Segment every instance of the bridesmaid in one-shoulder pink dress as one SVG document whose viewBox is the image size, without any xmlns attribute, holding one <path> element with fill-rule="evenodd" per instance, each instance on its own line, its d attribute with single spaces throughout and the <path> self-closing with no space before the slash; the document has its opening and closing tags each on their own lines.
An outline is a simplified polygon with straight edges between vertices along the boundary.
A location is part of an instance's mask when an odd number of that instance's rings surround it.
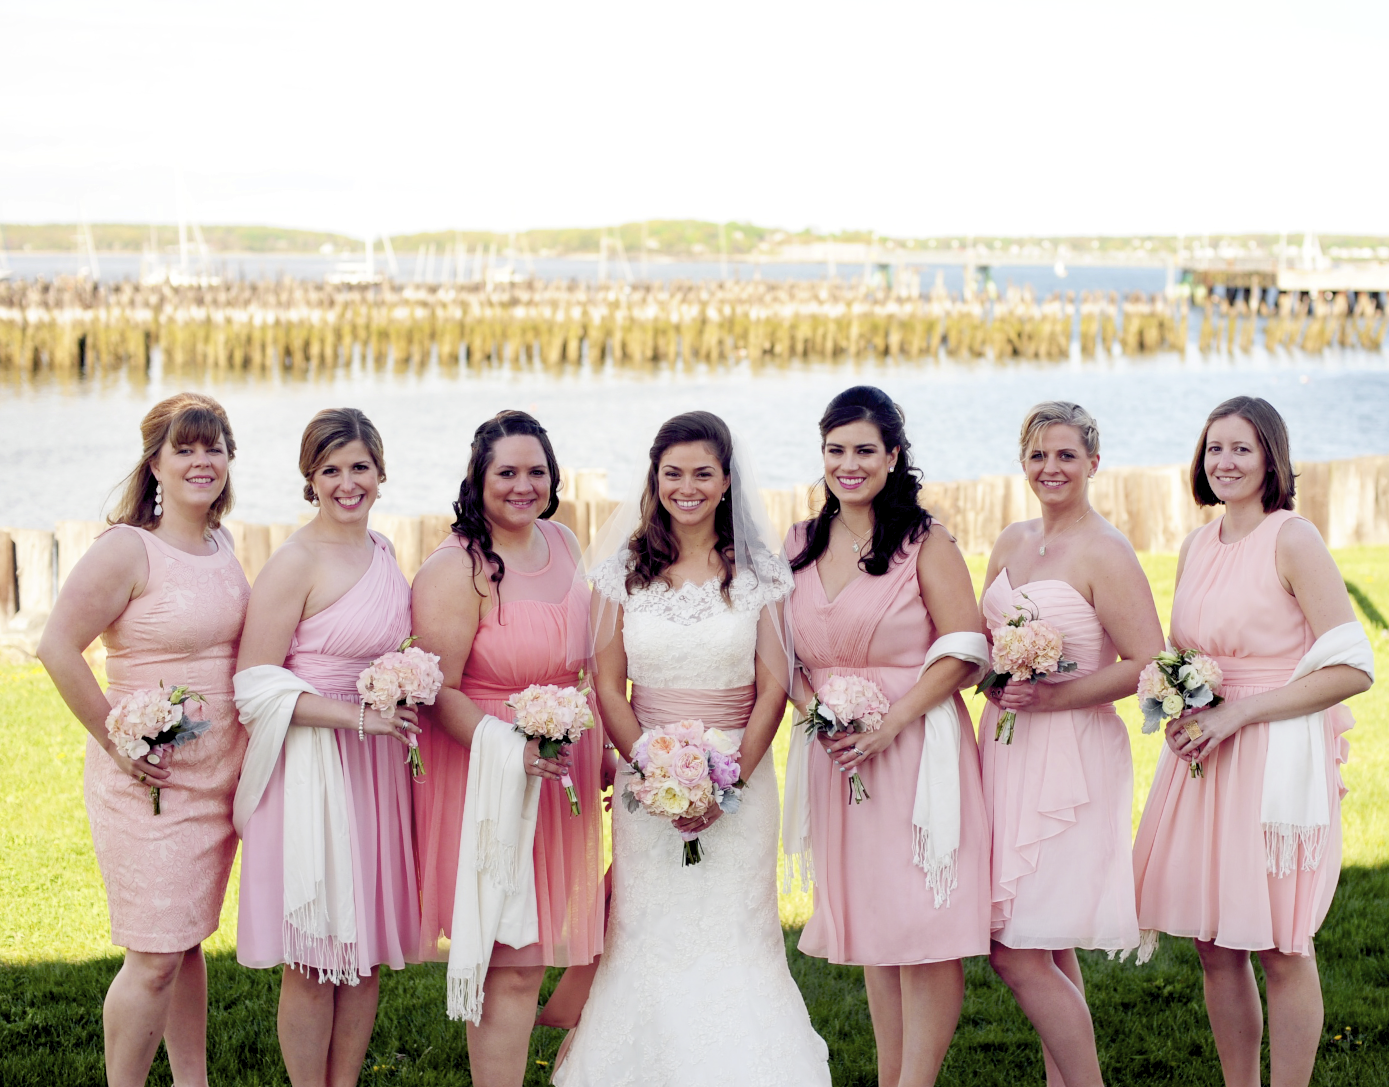
<svg viewBox="0 0 1389 1087">
<path fill-rule="evenodd" d="M 1320 668 L 1290 684 L 1300 660 L 1323 633 L 1356 622 L 1342 579 L 1315 527 L 1292 511 L 1294 479 L 1284 421 L 1266 401 L 1240 396 L 1217 406 L 1207 421 L 1191 468 L 1194 497 L 1200 505 L 1224 504 L 1224 515 L 1192 533 L 1182 547 L 1170 629 L 1172 646 L 1211 654 L 1222 669 L 1222 705 L 1170 723 L 1134 846 L 1138 915 L 1148 953 L 1158 932 L 1194 938 L 1204 968 L 1206 1005 L 1227 1083 L 1258 1082 L 1264 1019 L 1249 952 L 1257 952 L 1264 970 L 1273 1083 L 1307 1083 L 1320 1042 L 1323 1012 L 1313 939 L 1333 900 L 1341 863 L 1340 801 L 1345 791 L 1339 768 L 1349 754 L 1345 735 L 1354 721 L 1341 700 L 1369 688 L 1373 677 L 1350 663 Z M 1323 710 L 1324 786 L 1330 809 L 1319 859 L 1297 844 L 1291 872 L 1279 875 L 1269 870 L 1262 810 L 1271 724 Z M 1190 776 L 1191 759 L 1199 760 L 1204 776 Z"/>
</svg>

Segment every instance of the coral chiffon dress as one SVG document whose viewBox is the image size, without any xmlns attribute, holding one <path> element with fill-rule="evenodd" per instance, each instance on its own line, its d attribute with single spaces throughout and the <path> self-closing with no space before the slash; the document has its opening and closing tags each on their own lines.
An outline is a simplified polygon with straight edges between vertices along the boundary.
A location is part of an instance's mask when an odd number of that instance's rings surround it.
<svg viewBox="0 0 1389 1087">
<path fill-rule="evenodd" d="M 849 774 L 841 773 L 818 742 L 809 745 L 810 829 L 815 880 L 814 911 L 798 943 L 801 952 L 839 964 L 902 965 L 952 960 L 989 952 L 989 832 L 972 721 L 959 694 L 953 698 L 960 729 L 959 765 L 961 820 L 957 867 L 958 882 L 948 901 L 938 908 L 923 871 L 913 863 L 913 808 L 925 736 L 924 718 L 905 727 L 887 749 L 858 768 L 870 798 L 858 804 L 849 803 Z M 815 563 L 796 572 L 789 610 L 797 657 L 808 669 L 815 689 L 833 673 L 858 675 L 874 681 L 892 703 L 912 689 L 937 632 L 922 599 L 916 570 L 920 542 L 908 545 L 883 576 L 859 575 L 829 601 Z M 805 524 L 795 526 L 787 540 L 787 554 L 798 554 L 804 545 Z"/>
<path fill-rule="evenodd" d="M 570 966 L 590 963 L 603 949 L 603 857 L 601 788 L 602 730 L 599 723 L 570 748 L 574 758 L 571 772 L 582 814 L 573 816 L 561 784 L 542 782 L 533 854 L 540 940 L 521 949 L 495 944 L 490 966 Z M 499 588 L 501 602 L 481 617 L 459 688 L 484 711 L 510 723 L 515 715 L 504 703 L 532 683 L 582 687 L 574 659 L 575 623 L 587 627 L 587 591 L 575 586 L 576 563 L 559 525 L 537 520 L 549 549 L 549 561 L 542 569 L 528 573 L 508 567 Z M 422 884 L 421 959 L 447 959 L 438 942 L 451 931 L 469 752 L 424 716 L 420 748 L 426 768 L 424 780 L 415 785 L 415 824 Z M 453 549 L 466 563 L 465 540 L 453 533 L 436 550 Z M 590 705 L 598 722 L 597 700 L 590 694 Z"/>
<path fill-rule="evenodd" d="M 1327 914 L 1337 885 L 1341 860 L 1340 800 L 1346 791 L 1339 772 L 1350 748 L 1344 735 L 1355 723 L 1348 710 L 1342 704 L 1328 709 L 1323 723 L 1331 823 L 1319 865 L 1303 871 L 1300 854 L 1293 872 L 1280 878 L 1267 871 L 1261 816 L 1262 788 L 1270 728 L 1266 722 L 1246 725 L 1207 754 L 1202 763 L 1204 776 L 1196 779 L 1164 744 L 1134 845 L 1134 866 L 1140 927 L 1241 950 L 1278 950 L 1287 954 L 1310 955 L 1313 937 Z M 1244 538 L 1228 544 L 1221 541 L 1222 518 L 1195 531 L 1174 598 L 1170 637 L 1173 647 L 1198 650 L 1215 658 L 1223 672 L 1222 696 L 1231 701 L 1284 686 L 1316 639 L 1296 599 L 1283 588 L 1275 563 L 1279 530 L 1297 514 L 1276 510 Z"/>
<path fill-rule="evenodd" d="M 1001 710 L 989 702 L 980 721 L 980 754 L 984 795 L 992 826 L 992 939 L 1012 948 L 1124 950 L 1138 946 L 1139 937 L 1132 881 L 1131 841 L 1133 774 L 1128 732 L 1111 704 L 1048 713 L 1018 712 L 1011 745 L 994 738 Z M 998 629 L 1030 600 L 1040 617 L 1063 634 L 1063 658 L 1077 663 L 1075 672 L 1054 674 L 1039 682 L 1065 683 L 1094 673 L 1116 661 L 1118 654 L 1089 602 L 1068 582 L 1048 579 L 1013 587 L 1004 568 L 985 592 L 982 603 L 988 627 Z"/>
<path fill-rule="evenodd" d="M 378 964 L 400 969 L 417 959 L 419 940 L 418 888 L 412 837 L 410 782 L 405 748 L 392 737 L 368 735 L 362 742 L 355 729 L 335 729 L 334 734 L 349 809 L 358 975 L 367 976 Z M 361 701 L 355 685 L 360 672 L 380 655 L 396 650 L 410 632 L 409 586 L 382 537 L 373 532 L 374 553 L 369 567 L 358 582 L 330 606 L 298 624 L 283 667 L 308 682 L 325 697 L 357 705 Z M 258 805 L 246 825 L 243 842 L 237 956 L 241 965 L 264 969 L 287 962 L 283 929 L 284 751 Z M 329 968 L 331 962 L 294 962 L 295 966 Z"/>
</svg>

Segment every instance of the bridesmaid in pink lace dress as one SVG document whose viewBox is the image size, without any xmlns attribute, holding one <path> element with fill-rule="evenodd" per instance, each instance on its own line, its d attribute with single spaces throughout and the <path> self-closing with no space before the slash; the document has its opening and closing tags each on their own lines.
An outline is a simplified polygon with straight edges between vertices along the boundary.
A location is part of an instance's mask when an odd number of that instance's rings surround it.
<svg viewBox="0 0 1389 1087">
<path fill-rule="evenodd" d="M 1341 866 L 1340 771 L 1349 749 L 1343 734 L 1354 724 L 1342 701 L 1369 688 L 1373 678 L 1349 664 L 1328 665 L 1288 683 L 1301 657 L 1329 630 L 1356 621 L 1342 579 L 1316 528 L 1293 512 L 1294 476 L 1284 422 L 1272 406 L 1260 399 L 1237 396 L 1211 412 L 1190 469 L 1193 494 L 1199 505 L 1225 505 L 1223 517 L 1192 532 L 1181 548 L 1170 633 L 1173 646 L 1213 655 L 1223 670 L 1223 705 L 1171 723 L 1133 849 L 1139 920 L 1145 939 L 1159 932 L 1194 938 L 1204 973 L 1206 1004 L 1226 1084 L 1258 1084 L 1263 1011 L 1249 953 L 1258 952 L 1267 990 L 1272 1084 L 1307 1084 L 1321 1036 L 1323 1010 L 1313 939 L 1331 904 Z M 1298 848 L 1292 872 L 1279 876 L 1268 871 L 1261 808 L 1270 723 L 1324 711 L 1325 783 L 1331 814 L 1320 859 Z M 1190 761 L 1200 761 L 1204 777 L 1190 776 Z"/>
<path fill-rule="evenodd" d="M 89 732 L 83 786 L 97 858 L 106 886 L 113 942 L 128 949 L 123 966 L 110 986 L 104 1007 L 105 1069 L 110 1085 L 144 1084 L 161 1038 L 165 1041 L 173 1077 L 180 1083 L 206 1083 L 207 977 L 200 943 L 216 930 L 236 847 L 230 807 L 246 738 L 232 703 L 232 667 L 250 590 L 219 519 L 233 506 L 228 470 L 236 449 L 227 417 L 218 402 L 198 394 L 181 394 L 158 403 L 142 421 L 143 453 L 107 530 L 75 566 L 48 621 L 38 652 L 65 702 Z M 207 699 L 197 715 L 211 718 L 209 731 L 153 765 L 147 757 L 132 761 L 109 746 L 105 720 L 113 703 L 137 690 L 157 688 L 187 684 Z M 106 645 L 109 688 L 104 695 L 82 654 L 99 634 Z M 161 815 L 153 815 L 150 785 L 161 787 Z"/>
<path fill-rule="evenodd" d="M 531 684 L 579 685 L 578 669 L 587 652 L 588 600 L 575 589 L 579 545 L 570 530 L 548 519 L 557 507 L 558 466 L 545 429 L 527 413 L 506 410 L 478 427 L 458 500 L 453 534 L 427 559 L 413 582 L 413 615 L 421 647 L 439 655 L 445 683 L 433 709 L 425 712 L 421 748 L 428 772 L 416 788 L 415 821 L 422 877 L 421 959 L 444 959 L 438 939 L 450 935 L 471 736 L 484 714 L 512 721 L 506 700 Z M 540 941 L 523 948 L 495 944 L 486 977 L 482 1022 L 467 1025 L 469 1060 L 474 1083 L 519 1083 L 524 1075 L 537 998 L 545 967 L 591 964 L 603 946 L 601 782 L 604 751 L 601 723 L 557 760 L 539 759 L 537 740 L 527 743 L 526 773 L 551 780 L 542 785 L 533 851 Z M 573 816 L 558 778 L 568 768 L 580 799 L 581 815 Z"/>
<path fill-rule="evenodd" d="M 299 695 L 289 728 L 332 728 L 347 805 L 357 984 L 334 984 L 324 977 L 335 961 L 322 947 L 296 951 L 285 943 L 284 866 L 286 784 L 284 752 L 244 830 L 237 961 L 256 969 L 284 965 L 278 1020 L 281 1049 L 292 1084 L 356 1084 L 374 1024 L 382 963 L 399 970 L 417 957 L 419 926 L 405 732 L 416 731 L 414 710 L 400 706 L 393 721 L 361 708 L 356 678 L 373 659 L 397 648 L 410 633 L 409 588 L 387 539 L 367 530 L 368 515 L 385 475 L 380 434 L 359 410 L 347 408 L 320 411 L 305 429 L 299 460 L 307 495 L 319 512 L 273 555 L 255 582 L 238 660 L 238 673 L 261 665 L 282 665 L 321 693 Z"/>
<path fill-rule="evenodd" d="M 880 685 L 892 706 L 879 730 L 839 739 L 825 749 L 813 744 L 809 753 L 810 832 L 815 882 L 814 912 L 799 941 L 802 952 L 838 963 L 863 964 L 876 1042 L 880 1083 L 933 1083 L 953 1035 L 964 997 L 961 958 L 988 953 L 988 832 L 972 724 L 957 690 L 976 673 L 976 666 L 948 656 L 918 677 L 933 641 L 957 631 L 978 633 L 979 618 L 966 565 L 950 534 L 918 506 L 919 472 L 911 466 L 903 415 L 882 390 L 861 385 L 832 399 L 821 421 L 827 501 L 818 517 L 793 527 L 785 545 L 796 580 L 789 611 L 797 656 L 816 688 L 833 672 L 865 676 Z M 943 702 L 953 704 L 959 724 L 959 839 L 955 886 L 945 902 L 938 901 L 914 857 L 914 806 L 925 738 L 924 712 Z M 849 804 L 848 770 L 858 770 L 871 796 L 861 804 Z"/>
<path fill-rule="evenodd" d="M 1073 402 L 1047 402 L 1032 408 L 1022 426 L 1019 459 L 1042 508 L 1042 518 L 1012 524 L 1000 535 L 990 559 L 981 606 L 988 630 L 998 630 L 1021 609 L 1049 623 L 1063 635 L 1063 657 L 1079 667 L 1035 684 L 1015 681 L 993 690 L 980 723 L 980 752 L 984 791 L 992 826 L 992 963 L 1041 1035 L 1048 1083 L 1082 1087 L 1102 1082 L 1076 948 L 1119 951 L 1136 947 L 1139 937 L 1131 878 L 1132 763 L 1127 728 L 1114 711 L 1113 700 L 1133 694 L 1141 670 L 1164 643 L 1149 584 L 1127 539 L 1090 507 L 1087 482 L 1099 465 L 1099 431 L 1092 416 Z M 1011 744 L 995 738 L 1001 713 L 1016 713 Z"/>
</svg>

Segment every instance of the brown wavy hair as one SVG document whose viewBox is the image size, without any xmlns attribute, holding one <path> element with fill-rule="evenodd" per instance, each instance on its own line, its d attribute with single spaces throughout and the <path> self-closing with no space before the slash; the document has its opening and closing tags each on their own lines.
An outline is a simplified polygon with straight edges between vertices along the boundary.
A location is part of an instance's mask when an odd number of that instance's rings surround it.
<svg viewBox="0 0 1389 1087">
<path fill-rule="evenodd" d="M 209 446 L 220 440 L 224 442 L 229 462 L 234 460 L 236 445 L 225 409 L 214 399 L 203 394 L 183 392 L 161 401 L 151 408 L 141 422 L 142 449 L 141 460 L 125 479 L 121 496 L 115 508 L 106 520 L 109 525 L 122 524 L 149 529 L 160 523 L 154 512 L 156 483 L 152 468 L 166 442 L 175 445 L 197 443 Z M 229 474 L 222 490 L 209 507 L 207 519 L 209 529 L 216 529 L 235 503 Z"/>
<path fill-rule="evenodd" d="M 380 483 L 386 481 L 383 443 L 379 432 L 363 412 L 355 408 L 339 408 L 321 410 L 309 422 L 302 435 L 299 468 L 305 481 L 303 493 L 306 501 L 312 503 L 316 496 L 310 479 L 334 452 L 353 441 L 363 441 L 378 471 Z"/>
<path fill-rule="evenodd" d="M 1194 454 L 1190 474 L 1192 495 L 1199 506 L 1213 506 L 1222 504 L 1213 491 L 1204 467 L 1205 450 L 1210 426 L 1218 420 L 1233 415 L 1244 419 L 1253 427 L 1265 458 L 1266 472 L 1262 503 L 1265 513 L 1293 509 L 1296 489 L 1295 476 L 1286 424 L 1275 408 L 1263 398 L 1237 396 L 1223 402 L 1212 411 L 1204 426 Z"/>
<path fill-rule="evenodd" d="M 628 543 L 630 553 L 626 587 L 629 593 L 659 580 L 671 586 L 665 571 L 680 558 L 679 546 L 672 529 L 670 515 L 659 500 L 659 466 L 665 452 L 677 444 L 704 443 L 718 460 L 726 478 L 731 476 L 733 441 L 727 425 L 716 415 L 702 410 L 677 415 L 660 426 L 650 449 L 647 482 L 641 501 L 639 523 Z M 726 602 L 730 599 L 730 587 L 735 574 L 733 499 L 731 485 L 716 507 L 714 525 L 716 537 L 715 548 L 724 569 L 720 587 Z"/>
</svg>

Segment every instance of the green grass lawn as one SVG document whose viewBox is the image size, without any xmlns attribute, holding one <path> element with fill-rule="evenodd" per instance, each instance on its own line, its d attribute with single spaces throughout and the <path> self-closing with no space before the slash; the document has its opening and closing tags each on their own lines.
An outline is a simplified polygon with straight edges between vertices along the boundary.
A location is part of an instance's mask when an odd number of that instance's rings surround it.
<svg viewBox="0 0 1389 1087">
<path fill-rule="evenodd" d="M 101 1084 L 101 1002 L 121 958 L 109 940 L 103 893 L 82 805 L 83 733 L 37 666 L 0 665 L 0 740 L 13 755 L 0 764 L 0 1085 Z M 1351 702 L 1356 719 L 1343 816 L 1346 868 L 1318 945 L 1328 1023 L 1314 1083 L 1330 1085 L 1389 1085 L 1389 747 L 1389 683 Z M 1218 1084 L 1221 1080 L 1206 1020 L 1196 956 L 1189 942 L 1166 939 L 1153 963 L 1141 968 L 1082 952 L 1103 1068 L 1112 1084 Z M 468 1084 L 462 1027 L 445 1019 L 443 966 L 423 966 L 384 975 L 380 1013 L 362 1083 Z M 278 972 L 242 970 L 234 961 L 236 869 L 219 932 L 209 940 L 211 1078 L 214 1084 L 286 1084 L 274 1030 Z M 983 959 L 966 963 L 968 987 L 963 1016 L 941 1079 L 942 1084 L 1043 1083 L 1040 1049 L 1030 1027 Z M 876 1085 L 872 1037 L 860 969 L 825 965 L 794 950 L 799 927 L 809 914 L 809 898 L 796 891 L 781 900 L 789 960 L 815 1024 L 829 1045 L 836 1085 Z M 1335 553 L 1344 574 L 1380 612 L 1389 612 L 1389 548 L 1357 548 Z M 1135 823 L 1156 761 L 1160 738 L 1140 735 L 1134 699 L 1119 705 L 1133 737 L 1136 782 Z M 1169 616 L 1175 556 L 1142 555 L 1164 620 Z M 537 1029 L 528 1084 L 544 1084 L 561 1032 Z M 1389 676 L 1389 639 L 1372 630 L 1380 676 Z M 161 1054 L 150 1082 L 171 1083 Z M 777 764 L 784 761 L 786 729 L 777 747 Z M 970 560 L 977 581 L 983 571 L 983 560 Z"/>
</svg>

